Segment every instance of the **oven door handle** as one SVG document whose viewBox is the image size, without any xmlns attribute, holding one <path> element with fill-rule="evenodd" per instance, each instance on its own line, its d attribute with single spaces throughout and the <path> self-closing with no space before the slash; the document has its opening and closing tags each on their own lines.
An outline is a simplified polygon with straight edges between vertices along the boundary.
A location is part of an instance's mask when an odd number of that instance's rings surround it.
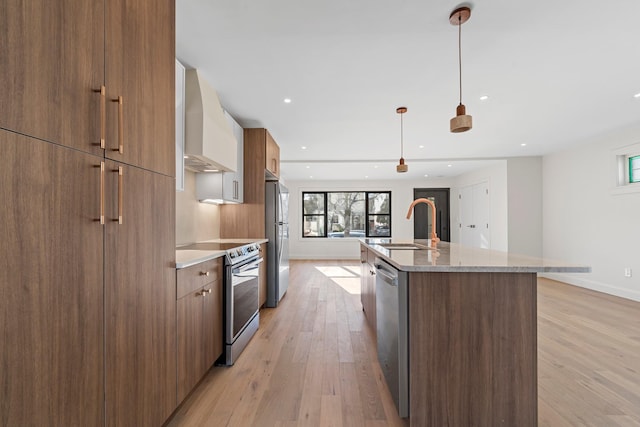
<svg viewBox="0 0 640 427">
<path fill-rule="evenodd" d="M 249 270 L 256 268 L 259 264 L 263 262 L 263 258 L 258 258 L 256 260 L 239 267 L 235 268 L 232 268 L 232 274 L 236 274 Z"/>
</svg>

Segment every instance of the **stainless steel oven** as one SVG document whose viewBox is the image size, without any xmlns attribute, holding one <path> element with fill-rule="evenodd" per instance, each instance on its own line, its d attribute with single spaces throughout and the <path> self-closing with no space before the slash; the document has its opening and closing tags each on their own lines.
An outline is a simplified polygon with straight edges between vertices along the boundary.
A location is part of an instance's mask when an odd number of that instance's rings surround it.
<svg viewBox="0 0 640 427">
<path fill-rule="evenodd" d="M 259 327 L 259 285 L 260 271 L 263 266 L 263 258 L 259 255 L 259 244 L 251 244 L 228 250 L 225 265 L 224 301 L 225 320 L 224 333 L 225 341 L 224 364 L 233 365 L 236 359 L 246 346 Z"/>
</svg>

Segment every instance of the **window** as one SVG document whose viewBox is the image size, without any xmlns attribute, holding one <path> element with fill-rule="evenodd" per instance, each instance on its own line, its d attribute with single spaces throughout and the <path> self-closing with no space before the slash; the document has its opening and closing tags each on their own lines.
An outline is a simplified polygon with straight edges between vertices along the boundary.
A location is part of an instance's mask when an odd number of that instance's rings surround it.
<svg viewBox="0 0 640 427">
<path fill-rule="evenodd" d="M 303 192 L 303 237 L 337 238 L 350 237 L 391 237 L 391 192 Z"/>
<path fill-rule="evenodd" d="M 629 177 L 629 183 L 636 183 L 640 182 L 640 154 L 635 156 L 629 157 L 628 161 Z"/>
<path fill-rule="evenodd" d="M 616 172 L 615 187 L 611 189 L 612 194 L 623 195 L 623 194 L 640 193 L 640 143 L 630 144 L 613 150 L 616 168 L 614 169 Z"/>
</svg>

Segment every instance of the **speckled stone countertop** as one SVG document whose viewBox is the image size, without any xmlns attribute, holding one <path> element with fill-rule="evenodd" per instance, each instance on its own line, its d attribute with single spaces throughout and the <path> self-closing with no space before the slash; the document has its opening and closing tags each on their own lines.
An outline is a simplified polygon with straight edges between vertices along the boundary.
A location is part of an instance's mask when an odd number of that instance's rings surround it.
<svg viewBox="0 0 640 427">
<path fill-rule="evenodd" d="M 213 259 L 224 256 L 227 251 L 223 250 L 187 249 L 194 244 L 188 244 L 176 247 L 176 269 L 179 269 L 191 266 Z M 240 246 L 251 243 L 256 243 L 261 244 L 267 242 L 269 239 L 213 239 L 211 240 L 196 242 L 202 246 L 207 246 L 202 244 L 210 243 L 217 244 L 223 244 L 236 243 Z"/>
<path fill-rule="evenodd" d="M 592 269 L 588 266 L 574 265 L 560 261 L 533 257 L 487 249 L 475 248 L 447 242 L 439 242 L 436 248 L 412 250 L 408 249 L 389 249 L 382 246 L 389 243 L 394 244 L 420 245 L 430 247 L 430 240 L 412 240 L 378 239 L 368 238 L 359 240 L 380 257 L 401 271 L 416 272 L 500 272 L 523 273 L 553 272 L 576 273 L 589 273 Z"/>
</svg>

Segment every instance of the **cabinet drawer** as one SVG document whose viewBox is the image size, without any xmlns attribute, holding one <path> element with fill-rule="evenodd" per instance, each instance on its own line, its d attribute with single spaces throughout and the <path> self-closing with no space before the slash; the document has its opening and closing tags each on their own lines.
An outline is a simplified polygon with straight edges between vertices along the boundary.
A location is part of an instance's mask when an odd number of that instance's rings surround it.
<svg viewBox="0 0 640 427">
<path fill-rule="evenodd" d="M 222 265 L 222 257 L 207 261 L 185 268 L 177 270 L 177 299 L 178 299 L 201 288 L 206 284 L 222 279 L 223 270 Z"/>
</svg>

